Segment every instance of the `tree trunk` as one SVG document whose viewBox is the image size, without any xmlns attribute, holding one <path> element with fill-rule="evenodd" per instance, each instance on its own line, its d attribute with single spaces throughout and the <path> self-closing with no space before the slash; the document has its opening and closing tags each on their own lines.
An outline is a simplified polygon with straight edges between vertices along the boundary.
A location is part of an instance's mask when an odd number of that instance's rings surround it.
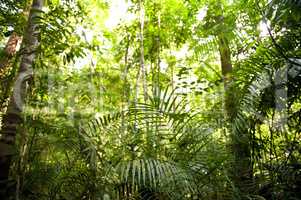
<svg viewBox="0 0 301 200">
<path fill-rule="evenodd" d="M 146 73 L 145 65 L 144 54 L 144 18 L 145 12 L 143 4 L 141 0 L 139 1 L 140 13 L 140 64 L 142 76 L 143 86 L 143 92 L 144 102 L 148 101 L 147 100 L 147 90 Z"/>
<path fill-rule="evenodd" d="M 233 101 L 231 99 L 231 94 L 229 94 L 231 89 L 232 73 L 231 53 L 231 51 L 229 47 L 229 43 L 227 38 L 222 34 L 218 35 L 218 41 L 221 64 L 221 67 L 224 84 L 225 92 L 225 104 L 226 118 L 230 120 L 233 118 L 234 114 L 234 108 L 232 104 L 233 104 Z"/>
<path fill-rule="evenodd" d="M 250 149 L 248 135 L 248 131 L 247 127 L 244 131 L 235 131 L 231 126 L 237 114 L 237 111 L 235 99 L 235 92 L 232 83 L 232 73 L 231 52 L 227 38 L 221 33 L 218 37 L 219 51 L 220 55 L 221 65 L 222 74 L 224 79 L 225 97 L 224 104 L 225 102 L 225 108 L 226 120 L 230 125 L 231 150 L 234 156 L 233 170 L 231 173 L 233 180 L 235 186 L 243 193 L 248 193 L 251 188 L 252 174 L 252 166 L 250 156 Z"/>
<path fill-rule="evenodd" d="M 139 18 L 140 28 L 139 32 L 140 48 L 140 67 L 138 70 L 138 72 L 136 82 L 136 91 L 134 103 L 136 108 L 138 102 L 139 96 L 139 83 L 142 78 L 143 93 L 144 101 L 145 103 L 147 100 L 147 90 L 146 75 L 144 55 L 144 18 L 145 12 L 143 2 L 140 0 L 139 1 Z"/>
<path fill-rule="evenodd" d="M 33 71 L 32 67 L 35 57 L 38 44 L 38 27 L 36 21 L 40 15 L 43 4 L 43 0 L 33 0 L 31 10 L 28 19 L 28 24 L 26 30 L 24 34 L 24 43 L 23 41 L 24 52 L 21 58 L 20 66 L 18 71 L 9 103 L 6 113 L 3 118 L 3 126 L 0 137 L 0 199 L 5 200 L 9 199 L 8 189 L 9 185 L 9 171 L 11 163 L 11 159 L 14 153 L 13 150 L 17 133 L 17 129 L 22 122 L 22 113 L 24 104 L 24 100 L 26 95 L 26 89 L 27 85 L 31 86 L 29 82 L 32 79 Z"/>
</svg>

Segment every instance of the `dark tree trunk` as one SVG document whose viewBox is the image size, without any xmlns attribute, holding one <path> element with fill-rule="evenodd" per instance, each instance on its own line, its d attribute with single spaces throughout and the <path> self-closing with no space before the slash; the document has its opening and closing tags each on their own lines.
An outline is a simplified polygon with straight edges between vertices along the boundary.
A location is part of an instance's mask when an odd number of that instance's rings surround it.
<svg viewBox="0 0 301 200">
<path fill-rule="evenodd" d="M 3 118 L 3 125 L 0 137 L 0 199 L 5 200 L 9 199 L 9 194 L 7 193 L 9 184 L 9 171 L 13 154 L 14 154 L 13 149 L 15 142 L 18 127 L 22 124 L 22 113 L 24 104 L 24 100 L 26 95 L 26 90 L 27 82 L 30 87 L 30 82 L 29 82 L 32 78 L 33 72 L 32 66 L 36 55 L 36 51 L 38 44 L 38 34 L 37 17 L 41 14 L 41 10 L 43 5 L 43 0 L 33 0 L 31 10 L 28 19 L 28 24 L 24 34 L 24 39 L 23 43 L 24 51 L 23 55 L 21 59 L 19 70 L 16 77 L 13 89 L 13 93 L 11 94 L 9 104 L 6 113 Z"/>
</svg>

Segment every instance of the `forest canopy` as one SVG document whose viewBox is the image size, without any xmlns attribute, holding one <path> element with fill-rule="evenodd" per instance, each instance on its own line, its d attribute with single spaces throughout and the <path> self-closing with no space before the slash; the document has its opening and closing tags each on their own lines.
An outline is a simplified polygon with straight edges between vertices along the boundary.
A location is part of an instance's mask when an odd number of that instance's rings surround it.
<svg viewBox="0 0 301 200">
<path fill-rule="evenodd" d="M 0 200 L 217 200 L 301 200 L 301 0 L 64 0 L 0 0 Z"/>
</svg>

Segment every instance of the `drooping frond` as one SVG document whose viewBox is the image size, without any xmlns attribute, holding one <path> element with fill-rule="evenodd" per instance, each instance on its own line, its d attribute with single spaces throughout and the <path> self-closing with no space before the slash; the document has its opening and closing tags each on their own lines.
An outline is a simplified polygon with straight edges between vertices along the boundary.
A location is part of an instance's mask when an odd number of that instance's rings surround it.
<svg viewBox="0 0 301 200">
<path fill-rule="evenodd" d="M 139 188 L 149 188 L 155 191 L 160 192 L 166 192 L 168 193 L 174 191 L 176 188 L 181 189 L 181 193 L 194 193 L 195 187 L 193 184 L 193 177 L 182 168 L 177 164 L 173 162 L 167 161 L 161 161 L 154 159 L 141 159 L 139 160 L 134 160 L 125 162 L 121 162 L 116 166 L 115 171 L 119 175 L 120 179 L 120 184 L 129 184 L 132 189 L 132 192 L 138 192 L 134 190 L 139 190 Z"/>
</svg>

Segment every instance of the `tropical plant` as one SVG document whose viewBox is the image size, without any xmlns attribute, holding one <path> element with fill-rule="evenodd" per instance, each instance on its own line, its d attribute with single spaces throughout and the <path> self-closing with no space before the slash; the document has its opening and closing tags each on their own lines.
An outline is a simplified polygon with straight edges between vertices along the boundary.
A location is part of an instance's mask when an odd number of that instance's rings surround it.
<svg viewBox="0 0 301 200">
<path fill-rule="evenodd" d="M 300 107 L 300 31 L 300 2 L 284 0 L 217 1 L 207 0 L 105 0 L 101 1 L 49 0 L 42 5 L 40 0 L 26 1 L 0 0 L 0 114 L 1 120 L 0 171 L 1 199 L 31 200 L 36 199 L 96 200 L 123 199 L 159 200 L 184 199 L 261 199 L 301 199 L 300 188 Z M 24 73 L 30 77 L 30 81 L 23 81 Z"/>
</svg>

